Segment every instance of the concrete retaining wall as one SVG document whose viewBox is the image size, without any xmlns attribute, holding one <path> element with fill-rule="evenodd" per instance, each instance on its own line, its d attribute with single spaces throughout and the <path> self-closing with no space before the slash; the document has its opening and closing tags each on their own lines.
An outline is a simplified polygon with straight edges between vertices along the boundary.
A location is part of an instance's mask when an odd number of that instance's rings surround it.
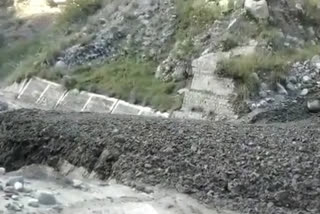
<svg viewBox="0 0 320 214">
<path fill-rule="evenodd" d="M 72 90 L 68 91 L 61 85 L 53 82 L 38 78 L 32 78 L 32 79 L 23 81 L 21 84 L 16 83 L 2 90 L 5 92 L 15 94 L 13 98 L 18 107 L 29 107 L 50 110 L 72 111 L 83 112 L 93 112 L 117 114 L 140 115 L 162 117 L 169 118 L 169 113 L 162 113 L 150 108 L 131 104 L 122 100 L 84 91 Z"/>
</svg>

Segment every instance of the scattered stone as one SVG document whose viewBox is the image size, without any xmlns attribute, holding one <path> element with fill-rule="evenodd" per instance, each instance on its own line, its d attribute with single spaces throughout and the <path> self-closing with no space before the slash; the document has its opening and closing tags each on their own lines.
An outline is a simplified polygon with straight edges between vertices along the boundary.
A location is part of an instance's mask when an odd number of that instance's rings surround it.
<svg viewBox="0 0 320 214">
<path fill-rule="evenodd" d="M 309 90 L 307 89 L 303 89 L 300 94 L 302 96 L 306 96 L 309 92 Z"/>
<path fill-rule="evenodd" d="M 19 196 L 15 195 L 13 195 L 10 197 L 14 200 L 18 200 Z"/>
<path fill-rule="evenodd" d="M 185 88 L 181 88 L 183 89 L 179 89 L 177 92 L 178 94 L 182 95 L 189 91 L 189 89 Z"/>
<path fill-rule="evenodd" d="M 277 83 L 277 90 L 279 94 L 284 95 L 288 95 L 288 93 L 286 89 L 279 83 Z"/>
<path fill-rule="evenodd" d="M 6 193 L 13 194 L 17 194 L 17 193 L 13 186 L 7 186 L 4 188 L 4 192 Z"/>
<path fill-rule="evenodd" d="M 318 55 L 314 56 L 311 60 L 311 62 L 312 66 L 317 67 L 315 68 L 320 69 L 320 56 Z"/>
<path fill-rule="evenodd" d="M 316 99 L 318 100 L 309 100 L 307 103 L 307 107 L 309 111 L 315 113 L 320 112 L 320 100 Z"/>
<path fill-rule="evenodd" d="M 20 183 L 24 184 L 24 180 L 23 176 L 16 176 L 18 177 L 14 177 L 8 178 L 10 179 L 6 182 L 6 186 L 15 186 L 13 185 L 17 182 L 21 182 Z"/>
<path fill-rule="evenodd" d="M 303 83 L 309 83 L 311 81 L 311 77 L 310 77 L 306 75 L 305 76 L 304 75 L 302 79 Z"/>
<path fill-rule="evenodd" d="M 268 7 L 267 2 L 266 0 L 245 0 L 245 4 L 244 5 L 246 10 L 253 16 L 257 19 L 265 19 L 269 17 L 269 11 Z"/>
<path fill-rule="evenodd" d="M 296 77 L 295 76 L 291 76 L 288 78 L 288 82 L 294 84 L 296 84 L 298 82 Z"/>
<path fill-rule="evenodd" d="M 25 187 L 23 187 L 23 192 L 26 193 L 31 193 L 32 191 L 32 189 L 28 187 L 23 186 Z"/>
<path fill-rule="evenodd" d="M 59 205 L 55 205 L 57 206 L 52 207 L 52 209 L 59 213 L 62 212 L 63 208 L 63 207 Z"/>
<path fill-rule="evenodd" d="M 18 182 L 17 181 L 14 185 L 14 189 L 20 192 L 23 191 L 24 187 L 24 185 L 22 183 Z"/>
<path fill-rule="evenodd" d="M 5 175 L 6 171 L 6 169 L 2 167 L 0 167 L 0 176 L 3 175 Z"/>
<path fill-rule="evenodd" d="M 295 85 L 290 82 L 289 82 L 286 87 L 287 89 L 291 91 L 295 91 L 296 89 Z"/>
<path fill-rule="evenodd" d="M 21 204 L 17 202 L 11 202 L 13 203 L 9 203 L 4 206 L 9 210 L 14 211 L 16 211 L 17 212 L 22 210 L 24 206 Z"/>
<path fill-rule="evenodd" d="M 81 189 L 83 188 L 83 182 L 79 180 L 75 179 L 72 181 L 72 185 L 74 188 Z"/>
<path fill-rule="evenodd" d="M 28 203 L 28 206 L 36 208 L 40 207 L 39 206 L 39 201 L 36 199 L 30 199 Z"/>
<path fill-rule="evenodd" d="M 263 98 L 267 97 L 267 95 L 268 95 L 266 91 L 260 91 L 259 94 L 259 96 Z"/>
<path fill-rule="evenodd" d="M 260 79 L 257 73 L 255 72 L 254 72 L 250 74 L 250 77 L 254 82 L 259 83 L 260 81 Z"/>
<path fill-rule="evenodd" d="M 67 67 L 67 65 L 62 61 L 57 61 L 55 65 L 55 68 L 60 70 L 68 68 Z"/>
<path fill-rule="evenodd" d="M 48 192 L 40 192 L 37 199 L 38 199 L 39 203 L 45 205 L 55 205 L 57 202 L 55 197 L 52 193 Z"/>
<path fill-rule="evenodd" d="M 0 100 L 0 112 L 3 111 L 4 111 L 8 110 L 9 106 L 8 105 L 6 102 Z"/>
</svg>

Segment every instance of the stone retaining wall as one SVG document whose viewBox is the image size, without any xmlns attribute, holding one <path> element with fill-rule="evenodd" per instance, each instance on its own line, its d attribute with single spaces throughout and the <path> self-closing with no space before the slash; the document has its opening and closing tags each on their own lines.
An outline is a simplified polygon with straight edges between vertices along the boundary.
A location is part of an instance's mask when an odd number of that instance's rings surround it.
<svg viewBox="0 0 320 214">
<path fill-rule="evenodd" d="M 140 115 L 162 117 L 169 118 L 169 113 L 162 113 L 150 108 L 131 104 L 122 100 L 84 91 L 72 90 L 68 91 L 61 85 L 53 82 L 38 78 L 31 78 L 33 79 L 23 81 L 21 84 L 16 83 L 2 90 L 5 93 L 10 93 L 15 95 L 12 101 L 16 104 L 17 108 L 21 107 L 36 108 L 50 110 L 85 112 L 93 112 L 117 114 Z"/>
</svg>

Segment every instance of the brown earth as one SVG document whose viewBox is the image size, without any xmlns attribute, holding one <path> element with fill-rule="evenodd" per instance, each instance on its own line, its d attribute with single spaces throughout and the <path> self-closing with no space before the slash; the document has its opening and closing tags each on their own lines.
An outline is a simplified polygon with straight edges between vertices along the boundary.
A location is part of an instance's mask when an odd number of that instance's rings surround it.
<svg viewBox="0 0 320 214">
<path fill-rule="evenodd" d="M 175 188 L 179 191 L 190 194 L 201 201 L 219 207 L 223 207 L 245 213 L 274 214 L 283 213 L 320 213 L 320 133 L 318 120 L 283 124 L 255 125 L 217 123 L 189 121 L 178 121 L 149 118 L 130 117 L 89 113 L 64 113 L 29 110 L 19 110 L 0 114 L 0 165 L 12 170 L 34 163 L 55 166 L 60 158 L 78 166 L 82 166 L 91 171 L 96 171 L 102 179 L 115 178 L 126 184 L 141 183 L 152 185 L 159 185 L 170 188 Z"/>
</svg>

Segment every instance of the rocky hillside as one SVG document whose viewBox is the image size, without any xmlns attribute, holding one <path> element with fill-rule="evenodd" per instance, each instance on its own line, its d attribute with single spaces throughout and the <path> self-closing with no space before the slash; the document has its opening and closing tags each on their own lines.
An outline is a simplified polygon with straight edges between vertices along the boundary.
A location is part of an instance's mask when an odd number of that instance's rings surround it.
<svg viewBox="0 0 320 214">
<path fill-rule="evenodd" d="M 173 0 L 74 0 L 60 1 L 56 0 L 44 1 L 21 0 L 17 2 L 6 0 L 0 6 L 5 15 L 0 17 L 0 48 L 0 76 L 10 81 L 20 80 L 35 75 L 62 83 L 68 88 L 77 88 L 118 97 L 133 103 L 152 106 L 164 111 L 182 109 L 183 114 L 197 113 L 208 118 L 214 118 L 221 113 L 221 106 L 213 108 L 211 103 L 227 103 L 236 115 L 259 109 L 280 109 L 292 104 L 302 103 L 308 98 L 316 98 L 318 93 L 320 54 L 319 42 L 320 34 L 320 3 L 316 0 Z M 231 91 L 227 93 L 225 88 L 211 87 L 218 85 L 219 80 L 232 79 Z M 203 64 L 195 68 L 195 61 Z M 202 100 L 195 100 L 203 96 L 207 96 Z M 16 24 L 8 24 L 8 19 Z M 223 115 L 230 115 L 229 110 Z M 199 92 L 201 96 L 193 95 Z"/>
</svg>

